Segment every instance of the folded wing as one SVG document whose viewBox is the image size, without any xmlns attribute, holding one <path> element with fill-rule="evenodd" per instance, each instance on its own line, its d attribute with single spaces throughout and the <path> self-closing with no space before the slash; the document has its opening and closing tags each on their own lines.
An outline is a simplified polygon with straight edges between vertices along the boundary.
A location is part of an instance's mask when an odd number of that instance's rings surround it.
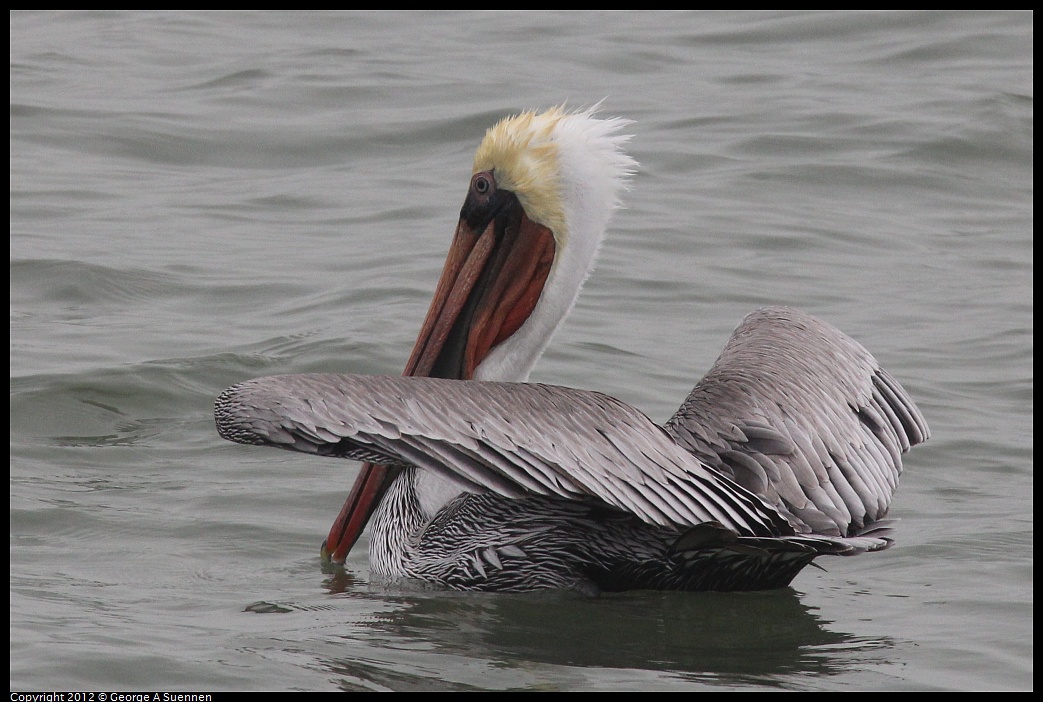
<svg viewBox="0 0 1043 702">
<path fill-rule="evenodd" d="M 861 345 L 827 324 L 793 308 L 773 307 L 752 312 L 736 329 L 711 371 L 697 385 L 664 428 L 674 439 L 705 462 L 777 507 L 800 532 L 851 537 L 876 527 L 887 512 L 902 469 L 901 454 L 930 436 L 926 421 L 904 390 Z"/>
</svg>

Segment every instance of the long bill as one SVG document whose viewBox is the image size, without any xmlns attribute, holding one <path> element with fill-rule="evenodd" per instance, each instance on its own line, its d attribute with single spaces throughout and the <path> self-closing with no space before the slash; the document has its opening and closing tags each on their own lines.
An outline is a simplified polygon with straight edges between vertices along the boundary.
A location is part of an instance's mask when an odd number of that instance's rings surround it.
<svg viewBox="0 0 1043 702">
<path fill-rule="evenodd" d="M 532 314 L 554 262 L 555 244 L 551 230 L 530 220 L 516 197 L 507 191 L 476 194 L 474 180 L 430 307 L 404 372 L 404 376 L 424 376 L 466 380 L 473 378 L 476 369 L 494 347 L 515 333 Z M 360 536 L 379 503 L 402 469 L 367 463 L 362 465 L 355 483 L 321 549 L 324 562 L 342 563 Z"/>
</svg>

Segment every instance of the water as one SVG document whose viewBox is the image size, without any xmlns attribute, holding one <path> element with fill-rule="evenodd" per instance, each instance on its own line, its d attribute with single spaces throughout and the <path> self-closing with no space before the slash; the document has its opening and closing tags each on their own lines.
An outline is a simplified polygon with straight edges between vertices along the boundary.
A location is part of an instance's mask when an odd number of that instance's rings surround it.
<svg viewBox="0 0 1043 702">
<path fill-rule="evenodd" d="M 910 689 L 1032 688 L 1033 16 L 1027 13 L 595 14 L 16 13 L 11 16 L 11 689 Z M 471 156 L 486 127 L 503 115 L 534 106 L 593 104 L 604 99 L 602 113 L 633 118 L 631 152 L 642 164 L 604 246 L 599 267 L 532 379 L 611 392 L 663 421 L 712 362 L 742 315 L 765 303 L 802 306 L 864 342 L 917 399 L 935 434 L 911 454 L 895 504 L 898 545 L 886 553 L 823 561 L 781 592 L 737 594 L 630 593 L 587 599 L 573 594 L 485 595 L 370 588 L 363 542 L 340 573 L 322 573 L 317 550 L 354 476 L 355 464 L 226 444 L 213 432 L 212 400 L 221 389 L 247 377 L 300 371 L 400 373 L 430 296 L 466 188 Z"/>
</svg>

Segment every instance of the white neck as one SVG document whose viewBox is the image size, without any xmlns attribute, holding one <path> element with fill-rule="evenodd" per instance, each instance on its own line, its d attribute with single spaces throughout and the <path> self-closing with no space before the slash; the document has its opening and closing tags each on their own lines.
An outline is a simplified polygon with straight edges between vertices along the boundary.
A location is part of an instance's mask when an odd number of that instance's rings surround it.
<svg viewBox="0 0 1043 702">
<path fill-rule="evenodd" d="M 556 250 L 555 260 L 541 296 L 531 315 L 516 333 L 496 346 L 477 368 L 474 376 L 476 380 L 525 381 L 558 327 L 573 307 L 582 287 L 592 270 L 611 215 L 620 206 L 619 195 L 637 163 L 621 150 L 629 136 L 618 134 L 630 122 L 622 119 L 595 120 L 592 109 L 585 112 L 567 115 L 556 124 L 551 136 L 558 146 L 559 192 L 565 217 L 565 232 L 555 232 Z"/>
</svg>

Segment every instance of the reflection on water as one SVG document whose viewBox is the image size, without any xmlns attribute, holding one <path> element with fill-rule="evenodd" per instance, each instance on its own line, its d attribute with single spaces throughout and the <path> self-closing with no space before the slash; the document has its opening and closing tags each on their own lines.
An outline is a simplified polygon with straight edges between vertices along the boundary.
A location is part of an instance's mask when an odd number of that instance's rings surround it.
<svg viewBox="0 0 1043 702">
<path fill-rule="evenodd" d="M 374 641 L 382 641 L 394 648 L 415 646 L 419 650 L 512 666 L 543 664 L 573 667 L 655 670 L 692 679 L 740 684 L 771 683 L 774 676 L 798 673 L 805 675 L 832 675 L 869 660 L 882 661 L 891 645 L 887 639 L 868 639 L 830 630 L 829 625 L 790 588 L 759 593 L 680 593 L 643 591 L 587 597 L 569 591 L 516 594 L 462 593 L 432 590 L 419 584 L 417 590 L 372 592 L 344 571 L 326 581 L 331 591 L 348 597 L 378 600 L 396 605 L 354 624 Z M 331 669 L 349 678 L 393 689 L 402 689 L 401 672 L 390 671 L 376 661 L 350 658 L 330 660 Z M 844 657 L 833 655 L 842 647 Z"/>
</svg>

